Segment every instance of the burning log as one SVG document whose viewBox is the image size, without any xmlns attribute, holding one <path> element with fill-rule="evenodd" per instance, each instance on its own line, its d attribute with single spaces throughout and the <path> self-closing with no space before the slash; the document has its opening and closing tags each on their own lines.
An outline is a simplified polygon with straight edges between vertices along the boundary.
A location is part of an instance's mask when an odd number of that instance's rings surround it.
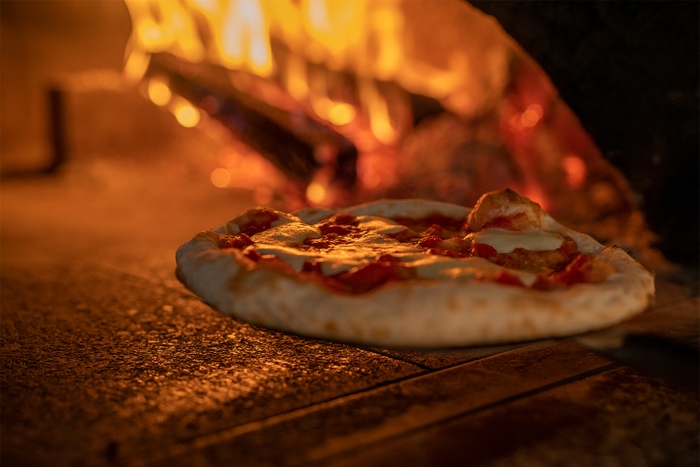
<svg viewBox="0 0 700 467">
<path fill-rule="evenodd" d="M 300 109 L 289 110 L 269 105 L 235 89 L 231 83 L 228 71 L 212 65 L 206 66 L 187 63 L 165 53 L 152 56 L 146 76 L 167 82 L 170 90 L 203 110 L 211 117 L 220 122 L 239 140 L 269 160 L 285 174 L 302 183 L 308 184 L 324 162 L 332 158 L 335 175 L 333 180 L 348 188 L 354 185 L 357 150 L 353 143 L 328 126 L 313 119 Z"/>
</svg>

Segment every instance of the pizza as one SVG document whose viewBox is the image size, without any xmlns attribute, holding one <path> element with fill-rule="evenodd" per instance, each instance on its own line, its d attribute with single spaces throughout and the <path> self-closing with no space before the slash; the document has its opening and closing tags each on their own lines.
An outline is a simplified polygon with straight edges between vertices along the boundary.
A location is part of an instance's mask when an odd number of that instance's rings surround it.
<svg viewBox="0 0 700 467">
<path fill-rule="evenodd" d="M 563 227 L 534 202 L 508 189 L 483 195 L 473 209 L 446 203 L 417 199 L 382 200 L 340 209 L 308 208 L 291 214 L 265 207 L 248 210 L 218 228 L 202 232 L 180 247 L 176 254 L 178 279 L 214 309 L 252 324 L 313 337 L 371 345 L 411 347 L 462 346 L 503 343 L 569 335 L 612 325 L 646 309 L 654 295 L 654 276 L 619 247 L 605 247 L 587 235 Z"/>
</svg>

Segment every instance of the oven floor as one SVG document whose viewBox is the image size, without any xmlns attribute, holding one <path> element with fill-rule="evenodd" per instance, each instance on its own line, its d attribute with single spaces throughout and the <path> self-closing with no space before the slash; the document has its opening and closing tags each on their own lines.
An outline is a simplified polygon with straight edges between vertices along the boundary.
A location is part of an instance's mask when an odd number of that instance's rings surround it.
<svg viewBox="0 0 700 467">
<path fill-rule="evenodd" d="M 173 276 L 175 249 L 197 232 L 220 224 L 252 204 L 244 195 L 161 174 L 145 176 L 125 167 L 93 169 L 53 178 L 3 181 L 1 188 L 1 318 L 2 350 L 1 459 L 3 467 L 33 465 L 223 465 L 444 465 L 699 465 L 698 393 L 677 389 L 599 356 L 567 340 L 549 340 L 519 345 L 425 351 L 407 351 L 366 348 L 305 338 L 254 327 L 220 315 L 183 288 Z M 659 281 L 656 307 L 625 324 L 635 330 L 650 331 L 698 345 L 698 298 L 694 286 Z"/>
</svg>

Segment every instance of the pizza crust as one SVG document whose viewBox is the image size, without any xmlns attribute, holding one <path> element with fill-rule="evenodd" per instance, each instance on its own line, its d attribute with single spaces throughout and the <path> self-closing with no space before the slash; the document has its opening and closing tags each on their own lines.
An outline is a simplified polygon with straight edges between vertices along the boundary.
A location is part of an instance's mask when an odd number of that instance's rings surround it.
<svg viewBox="0 0 700 467">
<path fill-rule="evenodd" d="M 621 249 L 614 247 L 605 248 L 590 237 L 564 228 L 542 210 L 541 221 L 548 229 L 569 235 L 578 243 L 581 251 L 591 253 L 611 263 L 618 270 L 603 283 L 574 285 L 566 289 L 546 291 L 461 279 L 447 281 L 415 280 L 390 282 L 371 291 L 359 294 L 338 293 L 317 282 L 266 267 L 257 267 L 237 249 L 219 249 L 219 235 L 236 233 L 236 219 L 210 232 L 199 234 L 177 250 L 177 277 L 189 288 L 215 309 L 253 324 L 308 336 L 373 345 L 409 347 L 437 347 L 493 344 L 569 335 L 613 325 L 646 309 L 654 292 L 653 276 Z M 397 216 L 419 218 L 435 212 L 463 220 L 471 210 L 460 206 L 419 200 L 391 200 L 371 203 L 341 210 L 306 209 L 295 215 L 308 223 L 315 223 L 341 211 L 359 215 Z"/>
</svg>

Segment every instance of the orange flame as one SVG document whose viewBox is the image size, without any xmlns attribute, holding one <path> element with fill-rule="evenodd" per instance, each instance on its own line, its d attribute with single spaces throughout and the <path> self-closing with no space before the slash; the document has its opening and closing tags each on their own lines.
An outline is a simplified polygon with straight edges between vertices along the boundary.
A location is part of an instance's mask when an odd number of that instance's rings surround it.
<svg viewBox="0 0 700 467">
<path fill-rule="evenodd" d="M 440 15 L 432 18 L 430 2 L 375 0 L 126 0 L 134 25 L 125 71 L 133 79 L 146 71 L 150 54 L 168 52 L 191 63 L 204 61 L 230 69 L 233 86 L 279 108 L 294 100 L 292 112 L 300 107 L 324 120 L 354 142 L 360 153 L 356 167 L 361 188 L 377 192 L 395 183 L 399 147 L 412 124 L 408 92 L 437 99 L 442 107 L 467 120 L 498 109 L 498 102 L 512 86 L 512 55 L 518 53 L 479 12 L 459 2 L 441 2 Z M 521 101 L 509 100 L 501 116 L 508 127 L 506 133 L 514 152 L 522 154 L 520 163 L 526 165 L 524 187 L 527 195 L 544 205 L 550 204 L 533 165 L 526 160 L 546 142 L 545 106 L 550 114 L 548 99 L 537 94 L 537 75 L 519 73 Z M 146 89 L 149 97 L 156 104 L 169 107 L 183 127 L 197 126 L 203 116 L 191 104 L 172 94 L 165 81 L 151 78 Z M 307 202 L 323 206 L 340 197 L 325 164 L 304 192 Z M 588 170 L 581 157 L 561 153 L 559 172 L 573 190 L 584 184 Z M 227 164 L 211 175 L 214 185 L 234 187 L 242 183 L 239 176 L 225 177 L 245 169 L 247 179 L 259 180 L 254 162 L 247 158 L 248 168 L 234 170 Z M 457 38 L 467 24 L 476 42 Z M 443 23 L 448 16 L 457 27 Z M 258 197 L 268 199 L 267 190 Z M 420 46 L 430 40 L 431 48 Z"/>
<path fill-rule="evenodd" d="M 235 70 L 244 70 L 258 76 L 275 80 L 290 96 L 303 103 L 332 125 L 343 126 L 357 120 L 366 124 L 379 144 L 393 145 L 402 137 L 402 124 L 393 104 L 376 86 L 376 81 L 393 81 L 408 91 L 438 99 L 447 108 L 461 115 L 473 113 L 484 98 L 468 53 L 469 44 L 450 45 L 446 61 L 416 51 L 412 44 L 426 40 L 418 24 L 408 24 L 403 10 L 431 7 L 418 2 L 351 0 L 126 0 L 133 24 L 130 50 L 125 69 L 130 78 L 137 80 L 145 72 L 150 54 L 166 51 L 189 62 L 205 61 Z M 326 72 L 347 72 L 358 77 L 355 97 L 334 98 L 332 84 L 326 81 Z M 494 75 L 496 86 L 504 87 L 507 69 L 502 48 L 494 41 L 483 59 Z M 475 13 L 457 2 L 451 6 L 456 20 L 463 20 Z M 285 44 L 282 48 L 274 49 L 273 43 Z M 315 63 L 325 66 L 320 72 Z"/>
<path fill-rule="evenodd" d="M 535 126 L 541 119 L 543 115 L 543 110 L 541 105 L 537 104 L 532 104 L 521 114 L 520 118 L 520 122 L 524 127 L 531 128 Z"/>
<path fill-rule="evenodd" d="M 196 126 L 200 121 L 201 116 L 198 109 L 188 102 L 182 99 L 177 99 L 173 104 L 171 109 L 177 120 L 182 126 L 189 128 Z"/>
<path fill-rule="evenodd" d="M 561 166 L 565 173 L 566 180 L 570 187 L 574 188 L 578 188 L 582 186 L 586 180 L 587 170 L 585 162 L 579 157 L 571 154 L 564 157 L 561 162 Z"/>
</svg>

